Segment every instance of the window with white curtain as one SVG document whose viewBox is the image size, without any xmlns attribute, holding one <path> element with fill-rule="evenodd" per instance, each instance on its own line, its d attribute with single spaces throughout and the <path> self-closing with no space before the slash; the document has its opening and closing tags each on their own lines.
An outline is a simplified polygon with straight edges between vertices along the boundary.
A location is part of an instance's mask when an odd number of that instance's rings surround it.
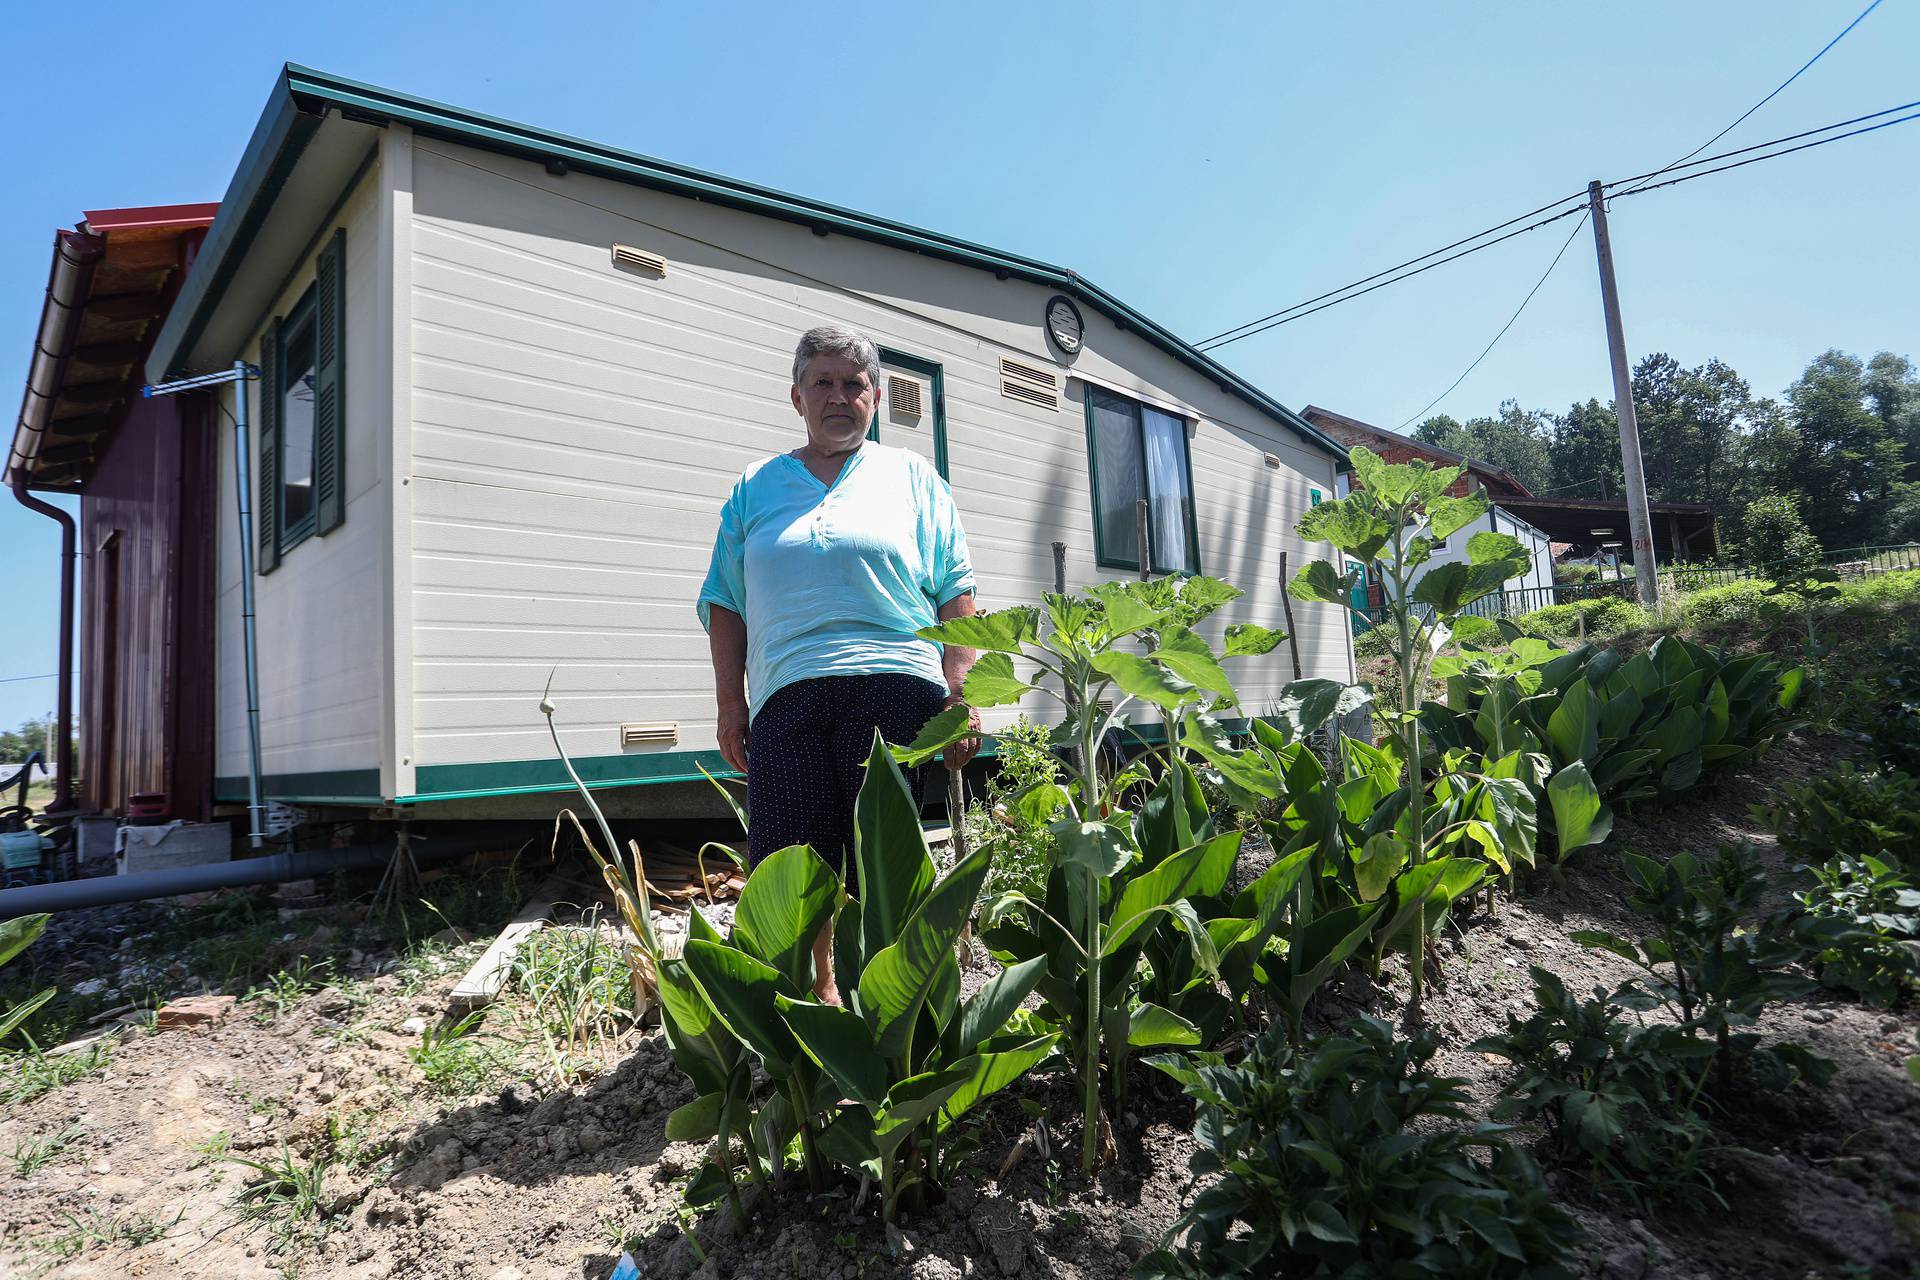
<svg viewBox="0 0 1920 1280">
<path fill-rule="evenodd" d="M 1094 498 L 1097 560 L 1101 566 L 1137 570 L 1140 562 L 1136 511 L 1139 499 L 1148 500 L 1152 570 L 1163 573 L 1199 572 L 1186 419 L 1088 384 L 1085 391 Z"/>
</svg>

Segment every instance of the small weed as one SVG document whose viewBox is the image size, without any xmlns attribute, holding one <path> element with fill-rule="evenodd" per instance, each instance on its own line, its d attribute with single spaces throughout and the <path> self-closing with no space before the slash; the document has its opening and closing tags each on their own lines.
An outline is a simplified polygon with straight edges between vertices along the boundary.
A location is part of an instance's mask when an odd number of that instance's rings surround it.
<svg viewBox="0 0 1920 1280">
<path fill-rule="evenodd" d="M 102 1040 L 84 1050 L 65 1054 L 49 1055 L 32 1046 L 22 1052 L 0 1056 L 0 1103 L 21 1103 L 105 1069 L 111 1061 L 110 1041 Z"/>
<path fill-rule="evenodd" d="M 483 1016 L 478 1010 L 454 1022 L 430 1027 L 423 1033 L 421 1045 L 408 1049 L 408 1054 L 434 1088 L 444 1094 L 459 1096 L 479 1092 L 504 1069 L 511 1054 L 495 1036 L 474 1034 Z"/>
<path fill-rule="evenodd" d="M 323 1197 L 326 1179 L 333 1163 L 331 1152 L 304 1162 L 282 1141 L 278 1154 L 259 1160 L 229 1154 L 224 1161 L 251 1171 L 251 1179 L 235 1196 L 234 1207 L 241 1221 L 267 1228 L 272 1238 L 272 1252 L 285 1253 L 309 1240 L 323 1216 Z"/>
<path fill-rule="evenodd" d="M 22 1178 L 29 1177 L 70 1145 L 84 1130 L 82 1126 L 73 1125 L 57 1133 L 16 1141 L 11 1156 L 16 1176 Z"/>
<path fill-rule="evenodd" d="M 354 1170 L 365 1169 L 390 1156 L 398 1144 L 392 1137 L 379 1137 L 374 1132 L 375 1114 L 365 1111 L 355 1111 L 344 1117 L 329 1116 L 327 1122 L 327 1138 L 338 1159 Z"/>
<path fill-rule="evenodd" d="M 271 1025 L 279 1021 L 305 996 L 325 985 L 325 978 L 331 967 L 330 961 L 323 961 L 316 965 L 304 956 L 298 958 L 291 967 L 269 975 L 265 984 L 248 989 L 243 1000 L 260 1004 L 253 1016 L 261 1025 Z"/>
<path fill-rule="evenodd" d="M 178 1212 L 172 1220 L 162 1220 L 154 1216 L 134 1214 L 117 1216 L 90 1209 L 83 1214 L 64 1213 L 67 1230 L 33 1240 L 32 1244 L 42 1252 L 63 1259 L 82 1256 L 97 1248 L 125 1247 L 136 1248 L 160 1239 L 184 1216 Z"/>
<path fill-rule="evenodd" d="M 232 1137 L 230 1132 L 222 1129 L 192 1147 L 196 1157 L 188 1167 L 200 1167 L 225 1161 L 231 1147 Z"/>
</svg>

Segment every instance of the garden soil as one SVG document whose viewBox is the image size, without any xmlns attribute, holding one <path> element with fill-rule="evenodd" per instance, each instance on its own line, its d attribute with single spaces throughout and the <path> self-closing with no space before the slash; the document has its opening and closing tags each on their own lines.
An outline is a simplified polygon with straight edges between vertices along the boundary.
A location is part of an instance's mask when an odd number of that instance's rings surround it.
<svg viewBox="0 0 1920 1280">
<path fill-rule="evenodd" d="M 679 1187 L 699 1151 L 665 1139 L 666 1114 L 692 1096 L 655 1030 L 631 1030 L 610 1047 L 600 1071 L 551 1088 L 516 1080 L 455 1098 L 430 1089 L 408 1051 L 446 1011 L 447 994 L 486 938 L 443 949 L 425 972 L 390 954 L 352 952 L 345 929 L 330 957 L 347 982 L 304 995 L 271 1023 L 260 1002 L 211 1001 L 171 1029 L 124 1028 L 106 1069 L 13 1105 L 0 1118 L 0 1276 L 238 1278 L 290 1275 L 379 1280 L 604 1280 L 627 1250 L 647 1277 L 819 1278 L 1120 1277 L 1163 1236 L 1186 1198 L 1192 1112 L 1170 1083 L 1143 1069 L 1112 1135 L 1113 1154 L 1091 1184 L 1078 1175 L 1073 1099 L 1062 1081 L 1026 1081 L 984 1108 L 978 1146 L 946 1201 L 886 1231 L 850 1185 L 822 1195 L 749 1196 L 745 1223 L 726 1210 L 689 1220 L 704 1260 L 678 1226 Z M 1724 1117 L 1714 1177 L 1725 1208 L 1609 1202 L 1569 1182 L 1555 1188 L 1586 1228 L 1582 1274 L 1607 1280 L 1912 1276 L 1920 1253 L 1920 1090 L 1904 1074 L 1917 1020 L 1818 995 L 1783 1006 L 1760 1029 L 1833 1057 L 1840 1073 L 1824 1091 L 1800 1085 Z M 1751 808 L 1845 753 L 1837 740 L 1792 738 L 1758 764 L 1668 808 L 1623 816 L 1608 847 L 1578 854 L 1560 882 L 1449 926 L 1425 1017 L 1443 1046 L 1437 1065 L 1468 1080 L 1478 1102 L 1490 1106 L 1508 1067 L 1471 1046 L 1531 1008 L 1530 965 L 1553 969 L 1578 993 L 1632 976 L 1625 962 L 1568 941 L 1574 929 L 1634 930 L 1615 850 L 1663 853 L 1749 839 L 1774 871 L 1782 860 Z M 125 941 L 152 930 L 161 907 L 141 906 L 69 914 L 41 941 L 68 965 L 62 980 L 128 985 Z M 333 1159 L 317 1195 L 320 1228 L 281 1251 L 269 1226 L 240 1219 L 235 1200 L 259 1175 L 235 1157 L 271 1164 L 284 1154 L 296 1163 Z M 1313 1014 L 1326 1027 L 1359 1013 L 1401 1019 L 1406 984 L 1392 966 L 1381 991 L 1360 980 L 1336 982 Z M 20 1150 L 64 1133 L 72 1140 L 37 1170 L 18 1172 Z"/>
</svg>

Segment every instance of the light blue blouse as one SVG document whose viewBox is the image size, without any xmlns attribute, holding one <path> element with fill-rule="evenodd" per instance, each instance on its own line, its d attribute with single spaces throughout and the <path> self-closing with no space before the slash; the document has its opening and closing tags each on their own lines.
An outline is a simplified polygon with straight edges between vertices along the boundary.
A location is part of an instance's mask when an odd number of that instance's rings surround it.
<svg viewBox="0 0 1920 1280">
<path fill-rule="evenodd" d="M 919 675 L 944 686 L 940 648 L 912 634 L 936 621 L 938 607 L 975 589 L 968 549 L 949 486 L 928 463 L 912 451 L 868 441 L 848 459 L 832 487 L 825 486 L 789 453 L 762 459 L 740 477 L 723 507 L 709 571 L 696 604 L 703 627 L 710 624 L 710 605 L 719 604 L 743 617 L 747 634 L 747 679 L 751 717 L 782 686 L 821 676 L 892 673 Z"/>
</svg>

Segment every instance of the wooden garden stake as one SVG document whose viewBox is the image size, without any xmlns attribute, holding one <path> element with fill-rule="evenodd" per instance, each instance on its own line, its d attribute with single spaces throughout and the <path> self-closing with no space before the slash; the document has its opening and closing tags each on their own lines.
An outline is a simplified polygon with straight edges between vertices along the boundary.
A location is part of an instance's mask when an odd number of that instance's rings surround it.
<svg viewBox="0 0 1920 1280">
<path fill-rule="evenodd" d="M 1286 623 L 1287 637 L 1291 654 L 1294 679 L 1299 680 L 1303 678 L 1303 671 L 1290 594 L 1286 589 L 1289 580 L 1288 563 L 1288 553 L 1283 550 L 1280 554 L 1280 573 L 1281 595 Z"/>
</svg>

